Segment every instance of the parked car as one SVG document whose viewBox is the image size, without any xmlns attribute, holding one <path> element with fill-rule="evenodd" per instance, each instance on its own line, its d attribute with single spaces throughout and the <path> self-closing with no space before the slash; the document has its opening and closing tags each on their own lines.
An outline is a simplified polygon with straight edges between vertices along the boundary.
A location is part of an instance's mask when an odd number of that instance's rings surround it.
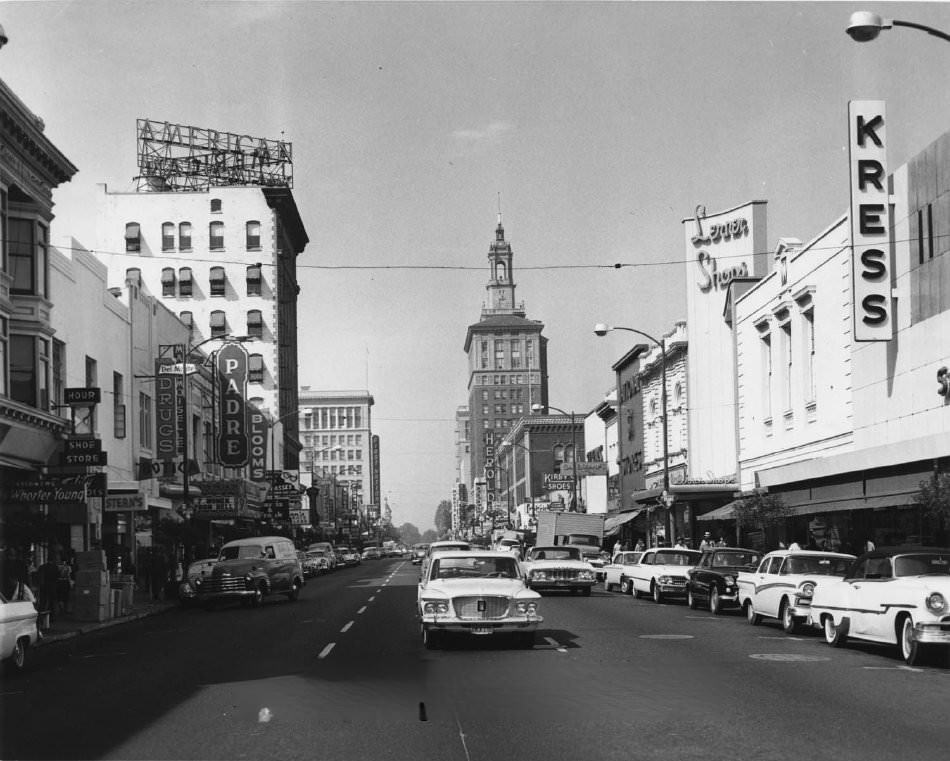
<svg viewBox="0 0 950 761">
<path fill-rule="evenodd" d="M 593 566 L 583 558 L 581 549 L 573 545 L 557 545 L 555 546 L 534 546 L 529 552 L 523 564 L 529 587 L 534 590 L 568 590 L 573 594 L 577 593 L 590 596 L 592 588 L 596 582 L 596 572 Z"/>
<path fill-rule="evenodd" d="M 425 543 L 421 543 L 413 545 L 411 553 L 411 564 L 421 564 L 429 545 Z"/>
<path fill-rule="evenodd" d="M 524 573 L 518 561 L 511 552 L 452 550 L 447 549 L 432 556 L 419 586 L 417 599 L 423 642 L 427 649 L 437 648 L 446 633 L 459 633 L 478 636 L 515 636 L 525 648 L 533 646 L 535 630 L 543 620 L 539 613 L 540 595 L 526 586 Z"/>
<path fill-rule="evenodd" d="M 581 552 L 582 558 L 594 567 L 597 581 L 600 582 L 604 580 L 606 574 L 604 568 L 609 561 L 610 557 L 608 553 L 600 548 L 592 545 L 582 544 L 584 545 L 575 545 Z"/>
<path fill-rule="evenodd" d="M 361 561 L 361 554 L 356 549 L 349 547 L 338 547 L 337 550 L 340 562 L 347 567 L 359 565 Z"/>
<path fill-rule="evenodd" d="M 772 551 L 764 556 L 755 571 L 738 573 L 739 603 L 751 625 L 758 625 L 764 616 L 779 619 L 786 633 L 793 633 L 799 625 L 808 619 L 813 591 L 818 580 L 825 577 L 842 575 L 854 558 L 852 554 L 787 549 Z"/>
<path fill-rule="evenodd" d="M 809 615 L 809 622 L 822 628 L 826 642 L 835 647 L 843 646 L 849 637 L 876 642 L 897 645 L 906 664 L 917 665 L 938 649 L 950 654 L 950 548 L 911 548 L 901 547 L 875 550 L 856 559 L 841 577 L 821 577 L 815 585 Z"/>
<path fill-rule="evenodd" d="M 304 581 L 303 571 L 292 541 L 279 535 L 238 539 L 227 543 L 222 547 L 218 560 L 214 565 L 210 576 L 195 579 L 196 598 L 210 608 L 219 601 L 239 600 L 244 604 L 259 607 L 266 596 L 273 594 L 285 594 L 291 602 L 297 600 Z"/>
<path fill-rule="evenodd" d="M 754 550 L 731 547 L 718 547 L 704 551 L 697 565 L 688 572 L 687 587 L 687 604 L 692 610 L 705 603 L 713 614 L 719 614 L 726 609 L 739 607 L 737 577 L 740 572 L 755 570 L 761 558 L 761 554 Z"/>
<path fill-rule="evenodd" d="M 306 552 L 316 551 L 320 551 L 324 553 L 329 565 L 329 571 L 335 570 L 337 565 L 337 560 L 332 543 L 328 542 L 318 542 L 309 544 Z"/>
<path fill-rule="evenodd" d="M 178 591 L 180 604 L 184 607 L 188 607 L 194 603 L 197 595 L 195 584 L 196 579 L 210 576 L 214 565 L 217 561 L 217 557 L 214 557 L 192 562 L 188 567 L 184 579 L 180 582 Z"/>
<path fill-rule="evenodd" d="M 27 663 L 27 651 L 39 640 L 38 615 L 33 602 L 28 600 L 12 600 L 0 594 L 0 658 L 18 672 L 25 670 Z"/>
<path fill-rule="evenodd" d="M 306 552 L 298 552 L 298 559 L 300 559 L 305 578 L 312 578 L 329 571 L 329 563 L 323 551 L 308 551 Z"/>
<path fill-rule="evenodd" d="M 650 595 L 655 603 L 660 603 L 670 597 L 685 597 L 688 572 L 699 560 L 702 552 L 695 550 L 668 548 L 648 548 L 631 571 L 634 596 Z"/>
<path fill-rule="evenodd" d="M 604 565 L 604 582 L 606 591 L 610 591 L 614 588 L 618 588 L 622 594 L 632 594 L 632 586 L 631 567 L 636 564 L 643 553 L 638 551 L 620 551 L 615 554 L 609 563 Z"/>
<path fill-rule="evenodd" d="M 427 548 L 426 553 L 422 560 L 420 572 L 420 583 L 427 573 L 427 569 L 433 555 L 440 552 L 451 551 L 470 551 L 474 550 L 468 542 L 460 540 L 441 540 L 429 544 Z"/>
<path fill-rule="evenodd" d="M 380 559 L 382 555 L 379 547 L 375 546 L 368 546 L 363 549 L 361 556 L 361 560 L 371 560 Z"/>
</svg>

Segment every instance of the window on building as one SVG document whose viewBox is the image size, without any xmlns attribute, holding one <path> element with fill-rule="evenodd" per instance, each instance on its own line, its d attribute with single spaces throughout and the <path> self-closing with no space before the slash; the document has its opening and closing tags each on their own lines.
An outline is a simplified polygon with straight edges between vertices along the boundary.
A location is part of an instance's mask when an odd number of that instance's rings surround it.
<svg viewBox="0 0 950 761">
<path fill-rule="evenodd" d="M 483 390 L 482 393 L 482 400 L 486 402 L 489 398 L 489 391 L 487 390 Z"/>
<path fill-rule="evenodd" d="M 485 403 L 482 407 L 482 416 L 486 416 L 490 414 L 490 405 L 486 404 Z"/>
<path fill-rule="evenodd" d="M 262 267 L 258 264 L 247 266 L 246 275 L 247 296 L 262 296 Z"/>
<path fill-rule="evenodd" d="M 113 418 L 114 436 L 118 439 L 124 439 L 126 436 L 126 411 L 124 391 L 124 379 L 122 374 L 117 372 L 113 372 Z"/>
<path fill-rule="evenodd" d="M 521 367 L 521 341 L 518 339 L 512 339 L 510 343 L 511 365 L 512 369 L 517 369 Z"/>
<path fill-rule="evenodd" d="M 220 250 L 224 248 L 224 223 L 220 221 L 214 221 L 209 224 L 209 247 L 213 250 Z"/>
<path fill-rule="evenodd" d="M 179 225 L 179 248 L 183 251 L 189 251 L 192 247 L 192 226 L 190 222 L 181 222 Z"/>
<path fill-rule="evenodd" d="M 781 348 L 783 365 L 782 390 L 783 406 L 784 412 L 792 409 L 792 385 L 793 358 L 791 328 L 791 321 L 787 319 L 779 326 L 782 340 L 782 344 Z"/>
<path fill-rule="evenodd" d="M 217 198 L 210 199 L 210 211 L 213 213 L 220 213 L 222 210 L 222 203 L 221 199 Z"/>
<path fill-rule="evenodd" d="M 504 358 L 505 360 L 504 351 L 504 342 L 500 339 L 494 339 L 494 369 L 498 370 L 505 369 Z"/>
<path fill-rule="evenodd" d="M 48 296 L 48 232 L 45 226 L 37 223 L 31 219 L 8 218 L 7 223 L 7 266 L 12 277 L 11 293 L 18 294 Z"/>
<path fill-rule="evenodd" d="M 494 407 L 495 414 L 504 414 L 506 411 L 506 405 L 502 404 L 496 404 Z"/>
<path fill-rule="evenodd" d="M 816 398 L 815 371 L 815 358 L 816 350 L 815 339 L 814 308 L 802 312 L 803 342 L 803 382 L 806 402 L 813 402 Z"/>
<path fill-rule="evenodd" d="M 174 268 L 170 267 L 162 268 L 161 278 L 162 292 L 162 297 L 174 297 L 176 294 L 176 276 Z"/>
<path fill-rule="evenodd" d="M 227 331 L 226 316 L 224 310 L 213 310 L 210 314 L 210 333 L 211 337 L 223 337 L 227 335 Z"/>
<path fill-rule="evenodd" d="M 128 222 L 125 227 L 125 248 L 126 252 L 141 252 L 141 243 L 140 224 L 136 222 Z"/>
<path fill-rule="evenodd" d="M 54 412 L 57 412 L 56 406 L 62 404 L 64 396 L 64 391 L 66 384 L 66 344 L 62 341 L 53 338 L 52 345 L 52 357 L 51 370 L 52 374 L 51 403 Z"/>
<path fill-rule="evenodd" d="M 247 313 L 247 335 L 256 338 L 263 338 L 263 322 L 261 310 L 249 310 Z"/>
<path fill-rule="evenodd" d="M 37 377 L 38 405 L 39 410 L 49 411 L 50 407 L 51 363 L 50 340 L 43 338 L 37 338 L 37 345 L 38 354 Z"/>
<path fill-rule="evenodd" d="M 526 355 L 527 363 L 526 367 L 529 369 L 535 367 L 535 346 L 533 340 L 526 340 Z"/>
<path fill-rule="evenodd" d="M 9 351 L 8 320 L 4 317 L 0 317 L 0 396 L 9 395 L 7 374 Z"/>
<path fill-rule="evenodd" d="M 178 274 L 179 280 L 179 297 L 191 297 L 193 294 L 193 279 L 191 267 L 181 267 Z"/>
<path fill-rule="evenodd" d="M 150 396 L 146 393 L 140 391 L 138 400 L 139 424 L 139 444 L 142 449 L 151 449 L 152 445 L 152 401 Z"/>
<path fill-rule="evenodd" d="M 174 250 L 175 246 L 175 225 L 171 222 L 166 222 L 162 224 L 162 250 L 167 251 Z"/>
<path fill-rule="evenodd" d="M 126 268 L 126 282 L 131 284 L 137 287 L 141 287 L 141 269 L 136 267 Z"/>
<path fill-rule="evenodd" d="M 37 355 L 36 338 L 31 335 L 12 334 L 9 339 L 10 353 L 10 396 L 13 400 L 32 407 L 37 407 L 37 383 L 36 379 Z"/>
<path fill-rule="evenodd" d="M 258 221 L 248 221 L 246 224 L 246 248 L 249 250 L 259 250 L 261 247 L 261 223 Z"/>
<path fill-rule="evenodd" d="M 762 397 L 761 401 L 764 418 L 767 420 L 772 418 L 772 394 L 773 372 L 773 359 L 771 333 L 765 333 L 760 336 L 761 345 L 762 389 Z"/>
<path fill-rule="evenodd" d="M 264 367 L 263 356 L 260 354 L 250 354 L 248 358 L 248 381 L 252 383 L 264 383 Z"/>
<path fill-rule="evenodd" d="M 209 293 L 212 297 L 217 296 L 222 297 L 226 295 L 226 280 L 224 267 L 218 266 L 212 266 L 209 271 Z"/>
</svg>

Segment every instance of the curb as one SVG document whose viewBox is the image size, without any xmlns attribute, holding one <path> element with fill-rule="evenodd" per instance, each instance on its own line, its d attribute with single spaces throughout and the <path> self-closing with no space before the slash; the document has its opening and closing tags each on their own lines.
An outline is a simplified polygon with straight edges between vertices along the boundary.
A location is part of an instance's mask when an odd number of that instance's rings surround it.
<svg viewBox="0 0 950 761">
<path fill-rule="evenodd" d="M 127 615 L 99 622 L 90 622 L 75 629 L 56 633 L 45 633 L 33 644 L 33 648 L 43 647 L 72 639 L 82 635 L 163 613 L 177 607 L 175 603 L 169 603 L 159 606 L 151 606 L 147 609 L 131 613 Z"/>
</svg>

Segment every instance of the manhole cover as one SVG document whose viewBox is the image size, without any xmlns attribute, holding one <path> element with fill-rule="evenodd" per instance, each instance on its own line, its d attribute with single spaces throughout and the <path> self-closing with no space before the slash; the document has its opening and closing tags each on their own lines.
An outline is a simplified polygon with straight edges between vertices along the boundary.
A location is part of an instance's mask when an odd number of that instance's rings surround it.
<svg viewBox="0 0 950 761">
<path fill-rule="evenodd" d="M 782 653 L 768 653 L 764 654 L 753 654 L 748 657 L 761 660 L 783 662 L 814 662 L 829 661 L 830 657 Z"/>
<path fill-rule="evenodd" d="M 640 638 L 648 639 L 671 640 L 692 639 L 694 635 L 676 634 L 655 634 L 651 635 L 640 635 Z"/>
</svg>

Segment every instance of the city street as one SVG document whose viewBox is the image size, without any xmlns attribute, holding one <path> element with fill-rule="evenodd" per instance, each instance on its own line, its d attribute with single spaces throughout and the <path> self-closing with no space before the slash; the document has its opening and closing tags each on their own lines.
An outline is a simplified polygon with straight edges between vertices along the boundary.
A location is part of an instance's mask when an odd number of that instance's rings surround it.
<svg viewBox="0 0 950 761">
<path fill-rule="evenodd" d="M 213 611 L 179 609 L 38 649 L 28 674 L 3 678 L 2 758 L 224 759 L 459 759 L 635 759 L 938 758 L 945 752 L 950 670 L 943 666 L 911 669 L 890 649 L 858 643 L 834 650 L 815 634 L 786 637 L 776 623 L 751 628 L 738 614 L 716 617 L 676 602 L 660 605 L 596 588 L 591 598 L 547 594 L 541 603 L 544 620 L 531 652 L 499 640 L 453 641 L 437 652 L 423 649 L 414 615 L 418 567 L 401 558 L 369 562 L 309 581 L 296 604 L 277 597 L 256 610 L 232 606 Z"/>
</svg>

